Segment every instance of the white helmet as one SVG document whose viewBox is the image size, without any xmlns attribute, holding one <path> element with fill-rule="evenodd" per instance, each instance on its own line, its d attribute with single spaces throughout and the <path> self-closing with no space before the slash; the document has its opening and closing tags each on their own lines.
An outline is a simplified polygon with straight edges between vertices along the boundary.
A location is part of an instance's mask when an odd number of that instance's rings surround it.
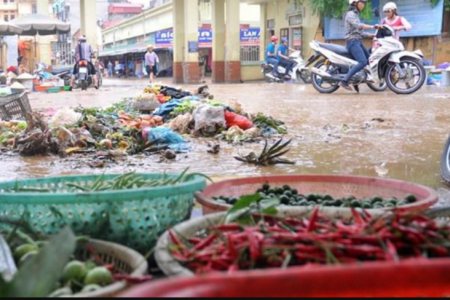
<svg viewBox="0 0 450 300">
<path fill-rule="evenodd" d="M 369 0 L 349 0 L 349 4 L 352 5 L 355 3 L 360 2 L 366 2 Z"/>
<path fill-rule="evenodd" d="M 397 5 L 393 2 L 390 2 L 386 4 L 383 8 L 383 12 L 394 11 L 398 9 Z"/>
</svg>

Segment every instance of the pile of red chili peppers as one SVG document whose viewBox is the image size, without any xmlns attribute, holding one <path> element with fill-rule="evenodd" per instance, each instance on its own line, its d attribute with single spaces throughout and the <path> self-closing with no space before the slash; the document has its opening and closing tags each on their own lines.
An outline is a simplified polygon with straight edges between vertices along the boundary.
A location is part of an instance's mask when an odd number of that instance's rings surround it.
<svg viewBox="0 0 450 300">
<path fill-rule="evenodd" d="M 407 259 L 449 257 L 450 253 L 450 226 L 438 226 L 435 220 L 419 215 L 390 215 L 374 218 L 367 212 L 359 213 L 353 210 L 354 220 L 348 222 L 333 220 L 319 214 L 319 210 L 315 210 L 310 218 L 298 219 L 287 218 L 283 219 L 271 216 L 258 216 L 257 225 L 245 226 L 238 224 L 228 224 L 210 228 L 206 238 L 194 238 L 187 240 L 177 236 L 174 232 L 169 232 L 173 243 L 172 254 L 175 259 L 197 274 L 216 272 L 232 272 L 243 270 L 329 264 L 344 264 L 368 261 L 398 261 Z"/>
</svg>

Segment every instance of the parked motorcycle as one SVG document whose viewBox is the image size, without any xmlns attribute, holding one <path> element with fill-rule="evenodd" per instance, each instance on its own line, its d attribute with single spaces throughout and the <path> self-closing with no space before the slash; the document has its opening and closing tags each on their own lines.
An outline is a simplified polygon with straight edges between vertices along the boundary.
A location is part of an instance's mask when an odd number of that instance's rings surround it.
<svg viewBox="0 0 450 300">
<path fill-rule="evenodd" d="M 385 25 L 376 32 L 376 39 L 380 46 L 373 51 L 369 59 L 369 66 L 356 74 L 349 83 L 354 86 L 358 86 L 362 84 L 367 84 L 372 90 L 377 91 L 383 90 L 384 85 L 397 94 L 411 94 L 416 92 L 424 85 L 427 75 L 421 57 L 415 53 L 406 51 L 402 43 L 394 38 L 395 30 L 389 26 Z M 351 68 L 358 64 L 346 47 L 337 45 L 322 43 L 314 41 L 309 45 L 317 53 L 309 59 L 308 64 L 318 61 L 312 71 L 312 83 L 315 89 L 321 93 L 333 93 L 339 89 L 339 82 L 343 80 Z"/>
<path fill-rule="evenodd" d="M 450 138 L 449 136 L 445 145 L 443 153 L 441 159 L 441 174 L 444 180 L 447 184 L 450 184 Z"/>
<path fill-rule="evenodd" d="M 282 82 L 289 81 L 293 80 L 297 82 L 301 80 L 305 83 L 311 83 L 311 74 L 308 69 L 304 60 L 301 55 L 301 51 L 295 51 L 290 55 L 290 59 L 295 63 L 291 72 L 286 76 L 282 75 L 278 76 L 274 76 L 273 73 L 274 66 L 270 64 L 264 63 L 262 66 L 262 72 L 267 82 Z M 286 70 L 283 66 L 279 66 L 278 70 L 278 74 L 285 74 Z"/>
</svg>

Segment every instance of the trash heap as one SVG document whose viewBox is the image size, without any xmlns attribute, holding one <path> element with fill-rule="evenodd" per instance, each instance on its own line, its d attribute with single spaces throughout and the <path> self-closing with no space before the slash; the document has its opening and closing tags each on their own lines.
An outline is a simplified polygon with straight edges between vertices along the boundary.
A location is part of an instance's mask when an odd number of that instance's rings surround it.
<svg viewBox="0 0 450 300">
<path fill-rule="evenodd" d="M 28 115 L 26 122 L 0 122 L 0 147 L 16 151 L 21 155 L 27 156 L 55 154 L 63 157 L 76 153 L 95 153 L 113 157 L 130 155 L 158 153 L 162 151 L 185 152 L 190 150 L 187 138 L 204 137 L 223 140 L 233 143 L 255 142 L 274 135 L 282 135 L 288 133 L 284 123 L 262 114 L 250 115 L 244 112 L 241 105 L 235 100 L 229 107 L 210 96 L 208 86 L 203 86 L 194 93 L 166 86 L 153 86 L 134 98 L 126 99 L 105 109 L 91 108 L 62 109 L 50 116 L 34 113 Z"/>
</svg>

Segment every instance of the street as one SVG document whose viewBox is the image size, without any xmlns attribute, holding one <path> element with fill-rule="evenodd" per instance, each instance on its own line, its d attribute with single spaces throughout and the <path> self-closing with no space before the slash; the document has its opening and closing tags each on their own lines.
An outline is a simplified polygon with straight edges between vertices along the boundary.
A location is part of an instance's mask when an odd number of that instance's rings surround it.
<svg viewBox="0 0 450 300">
<path fill-rule="evenodd" d="M 179 171 L 189 166 L 196 171 L 203 172 L 215 178 L 224 178 L 262 174 L 346 174 L 376 176 L 399 179 L 424 184 L 435 188 L 443 186 L 440 177 L 439 160 L 446 139 L 450 132 L 450 108 L 448 104 L 450 97 L 450 89 L 427 87 L 415 95 L 399 96 L 389 92 L 377 94 L 365 88 L 360 95 L 342 91 L 329 95 L 320 95 L 310 85 L 250 83 L 235 85 L 210 85 L 210 89 L 216 100 L 229 103 L 234 99 L 238 100 L 249 113 L 263 112 L 286 122 L 289 132 L 286 137 L 293 140 L 292 150 L 286 157 L 296 162 L 296 166 L 281 166 L 261 168 L 245 165 L 233 159 L 234 155 L 260 149 L 260 144 L 243 144 L 238 147 L 221 142 L 221 153 L 217 155 L 207 154 L 209 139 L 191 139 L 192 151 L 178 156 L 175 161 L 166 161 L 157 155 L 129 157 L 122 162 L 108 164 L 105 169 L 91 169 L 81 155 L 74 155 L 63 159 L 56 157 L 40 157 L 22 158 L 10 153 L 2 154 L 2 169 L 1 180 L 16 178 L 48 176 L 61 174 L 84 173 L 121 172 L 127 170 L 134 170 L 146 172 Z M 107 80 L 99 91 L 90 88 L 87 92 L 76 91 L 72 93 L 48 94 L 32 93 L 30 97 L 33 109 L 40 111 L 57 110 L 58 108 L 84 106 L 107 106 L 129 96 L 139 93 L 146 84 L 144 80 Z M 194 90 L 196 86 L 185 86 L 185 88 Z"/>
</svg>

